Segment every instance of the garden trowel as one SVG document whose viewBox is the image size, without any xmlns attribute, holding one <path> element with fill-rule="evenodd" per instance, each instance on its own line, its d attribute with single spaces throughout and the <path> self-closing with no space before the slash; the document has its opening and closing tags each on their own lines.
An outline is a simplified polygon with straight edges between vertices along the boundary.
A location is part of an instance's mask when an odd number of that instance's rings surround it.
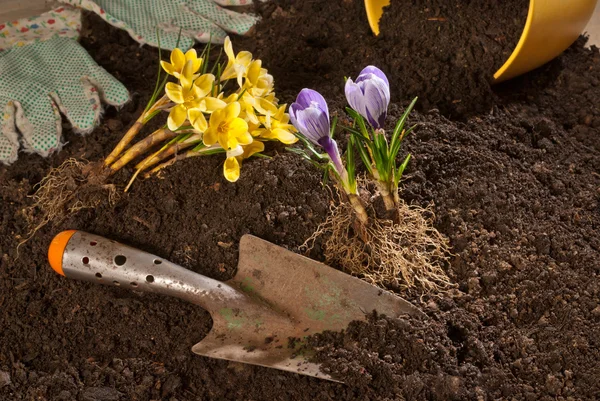
<svg viewBox="0 0 600 401">
<path fill-rule="evenodd" d="M 108 285 L 174 296 L 199 305 L 210 313 L 213 319 L 213 327 L 206 337 L 191 348 L 194 353 L 205 356 L 284 370 L 336 381 L 333 377 L 322 371 L 319 364 L 310 361 L 310 355 L 303 347 L 303 338 L 326 330 L 337 331 L 345 329 L 351 321 L 364 320 L 372 311 L 396 318 L 406 314 L 423 315 L 420 310 L 401 298 L 325 265 L 250 235 L 243 235 L 239 245 L 239 262 L 236 274 L 231 280 L 221 282 L 193 272 L 156 256 L 102 237 L 80 231 L 70 230 L 58 234 L 51 243 L 48 256 L 50 264 L 57 273 L 67 277 Z"/>
</svg>

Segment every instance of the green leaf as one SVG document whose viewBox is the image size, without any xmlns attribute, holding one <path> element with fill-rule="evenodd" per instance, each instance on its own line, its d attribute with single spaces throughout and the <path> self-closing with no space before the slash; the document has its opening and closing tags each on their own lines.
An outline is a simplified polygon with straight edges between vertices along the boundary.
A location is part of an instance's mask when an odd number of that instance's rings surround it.
<svg viewBox="0 0 600 401">
<path fill-rule="evenodd" d="M 227 152 L 224 149 L 220 148 L 218 149 L 214 149 L 200 152 L 203 154 L 201 155 L 211 155 L 223 153 Z M 197 147 L 192 150 L 192 151 L 196 151 Z M 201 151 L 204 148 L 200 148 Z"/>
<path fill-rule="evenodd" d="M 355 189 L 356 185 L 355 170 L 354 145 L 354 140 L 355 142 L 354 136 L 350 136 L 349 138 L 346 155 L 346 168 L 348 175 L 348 184 L 351 189 Z"/>
<path fill-rule="evenodd" d="M 407 130 L 404 133 L 400 138 L 394 145 L 393 143 L 393 147 L 390 152 L 390 156 L 394 159 L 396 158 L 399 152 L 401 147 L 402 139 L 408 135 L 414 130 L 417 125 L 411 127 Z"/>
<path fill-rule="evenodd" d="M 211 70 L 210 73 L 214 75 L 219 79 L 220 81 L 220 75 L 222 71 L 221 72 L 217 72 L 217 74 L 215 75 L 215 69 L 217 69 L 217 67 L 222 70 L 221 59 L 223 51 L 223 48 L 221 47 L 216 61 Z M 207 62 L 208 64 L 208 60 L 207 58 Z"/>
<path fill-rule="evenodd" d="M 394 182 L 396 189 L 398 186 L 404 171 L 408 164 L 411 158 L 411 154 L 408 154 L 401 165 L 398 168 L 395 175 L 395 182 Z"/>
<path fill-rule="evenodd" d="M 372 168 L 373 160 L 371 160 L 369 153 L 367 149 L 367 139 L 358 134 L 359 135 L 353 135 L 354 139 L 358 141 L 355 144 L 358 151 L 359 155 L 370 175 L 373 175 L 373 170 Z"/>
<path fill-rule="evenodd" d="M 322 181 L 323 185 L 327 185 L 327 183 L 329 180 L 329 173 L 330 169 L 328 168 L 324 168 L 323 176 Z"/>
<path fill-rule="evenodd" d="M 146 116 L 145 117 L 143 121 L 144 124 L 151 120 L 154 117 L 162 111 L 160 110 L 156 110 Z"/>
<path fill-rule="evenodd" d="M 317 151 L 314 147 L 312 143 L 305 136 L 298 132 L 294 135 L 301 141 L 305 148 L 306 148 L 315 156 L 320 159 L 329 159 L 324 154 Z"/>
<path fill-rule="evenodd" d="M 349 107 L 345 107 L 347 112 L 358 126 L 359 126 L 360 131 L 363 135 L 364 137 L 369 138 L 370 138 L 366 124 L 363 117 L 357 112 L 353 109 Z"/>
<path fill-rule="evenodd" d="M 337 124 L 338 118 L 337 114 L 335 117 L 334 115 L 333 121 L 330 128 L 330 138 L 333 139 L 334 137 L 335 129 Z"/>
<path fill-rule="evenodd" d="M 402 137 L 399 137 L 402 133 L 405 123 L 410 113 L 414 107 L 419 97 L 415 97 L 402 116 L 397 122 L 394 130 L 392 135 L 391 144 L 392 153 L 394 153 L 394 150 L 397 146 L 398 150 L 400 146 L 399 142 L 401 142 Z"/>
<path fill-rule="evenodd" d="M 208 61 L 210 56 L 211 48 L 211 41 L 209 41 L 207 45 L 205 47 L 203 51 L 203 56 L 204 54 L 203 61 L 202 69 L 201 73 L 204 74 L 206 73 L 208 66 Z M 219 64 L 214 64 L 217 65 Z M 214 65 L 213 68 L 214 70 Z"/>
</svg>

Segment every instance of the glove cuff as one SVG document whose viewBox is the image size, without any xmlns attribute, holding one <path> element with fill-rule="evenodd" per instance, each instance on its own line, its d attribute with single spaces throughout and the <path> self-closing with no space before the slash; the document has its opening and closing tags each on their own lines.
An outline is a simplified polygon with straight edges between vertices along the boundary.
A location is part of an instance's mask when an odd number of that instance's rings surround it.
<svg viewBox="0 0 600 401">
<path fill-rule="evenodd" d="M 67 37 L 77 39 L 79 36 L 81 28 L 81 13 L 78 9 L 66 6 L 63 6 L 38 16 L 26 18 L 8 22 L 0 23 L 0 51 L 10 49 L 14 47 L 21 47 L 36 42 L 45 41 L 54 37 Z"/>
</svg>

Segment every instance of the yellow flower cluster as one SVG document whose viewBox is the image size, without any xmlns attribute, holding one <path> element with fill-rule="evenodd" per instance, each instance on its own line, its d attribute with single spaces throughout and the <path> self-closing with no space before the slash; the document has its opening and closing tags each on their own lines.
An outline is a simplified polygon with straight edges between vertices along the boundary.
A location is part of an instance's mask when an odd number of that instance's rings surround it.
<svg viewBox="0 0 600 401">
<path fill-rule="evenodd" d="M 195 135 L 201 136 L 204 149 L 222 149 L 227 157 L 223 167 L 225 179 L 232 182 L 239 180 L 241 161 L 263 150 L 265 141 L 279 141 L 285 144 L 296 143 L 295 128 L 289 122 L 289 115 L 285 112 L 286 104 L 280 105 L 273 90 L 273 78 L 262 66 L 261 60 L 254 60 L 251 53 L 244 51 L 234 54 L 230 39 L 226 38 L 224 46 L 228 61 L 219 77 L 209 73 L 200 73 L 204 60 L 198 56 L 194 49 L 188 50 L 185 54 L 178 48 L 171 53 L 170 62 L 161 61 L 162 68 L 169 74 L 178 79 L 178 83 L 170 82 L 166 84 L 165 91 L 170 103 L 170 110 L 167 123 L 169 130 L 174 131 L 185 128 L 187 133 L 191 130 Z M 226 91 L 227 82 L 235 79 L 236 84 L 234 89 Z"/>
</svg>

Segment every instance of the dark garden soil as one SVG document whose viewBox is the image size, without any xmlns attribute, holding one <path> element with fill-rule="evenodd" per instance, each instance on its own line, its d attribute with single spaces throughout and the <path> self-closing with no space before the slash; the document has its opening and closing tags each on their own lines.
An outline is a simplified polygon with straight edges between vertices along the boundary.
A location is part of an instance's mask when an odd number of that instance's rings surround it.
<svg viewBox="0 0 600 401">
<path fill-rule="evenodd" d="M 404 100 L 420 96 L 419 108 L 424 111 L 436 106 L 445 114 L 457 118 L 487 111 L 498 99 L 491 88 L 490 82 L 494 72 L 501 67 L 517 43 L 525 23 L 529 0 L 509 0 L 500 2 L 479 0 L 417 0 L 397 2 L 386 8 L 380 23 L 381 34 L 374 38 L 366 22 L 363 1 L 344 0 L 332 2 L 279 0 L 265 3 L 261 10 L 264 20 L 254 36 L 241 41 L 244 46 L 260 57 L 277 79 L 280 91 L 290 91 L 290 97 L 300 88 L 310 84 L 314 89 L 331 91 L 331 97 L 343 98 L 343 77 L 355 77 L 365 65 L 375 64 L 387 74 L 390 80 L 393 101 Z"/>
<path fill-rule="evenodd" d="M 372 40 L 359 2 L 275 1 L 260 6 L 264 21 L 257 26 L 252 39 L 234 39 L 235 50 L 252 49 L 274 75 L 281 98 L 289 104 L 302 87 L 312 87 L 325 93 L 334 112 L 340 113 L 343 102 L 343 75 L 354 76 L 368 63 L 380 65 L 391 78 L 394 101 L 389 115 L 398 117 L 410 96 L 420 95 L 420 110 L 410 120 L 421 125 L 406 141 L 406 150 L 413 154 L 402 193 L 403 199 L 424 206 L 434 202 L 437 228 L 450 238 L 455 256 L 446 270 L 458 288 L 435 297 L 408 298 L 427 312 L 427 318 L 399 320 L 373 316 L 366 322 L 354 322 L 345 333 L 326 333 L 309 341 L 326 368 L 349 383 L 344 385 L 272 370 L 199 357 L 189 351 L 210 330 L 211 318 L 202 309 L 177 300 L 67 280 L 50 271 L 45 254 L 53 235 L 64 229 L 81 229 L 130 244 L 217 279 L 227 279 L 235 272 L 238 239 L 249 232 L 295 251 L 326 217 L 331 196 L 320 184 L 320 174 L 281 148 L 269 148 L 272 158 L 245 161 L 240 181 L 234 185 L 224 181 L 219 157 L 197 158 L 177 163 L 158 178 L 141 180 L 111 207 L 106 201 L 41 230 L 17 251 L 16 246 L 28 231 L 26 216 L 35 184 L 68 157 L 94 161 L 104 157 L 142 110 L 154 84 L 158 54 L 154 49 L 140 48 L 127 35 L 90 16 L 82 42 L 96 60 L 131 89 L 134 99 L 119 112 L 108 107 L 101 126 L 84 138 L 65 129 L 68 143 L 62 152 L 47 159 L 23 154 L 13 166 L 0 168 L 0 400 L 323 400 L 600 400 L 600 144 L 600 55 L 597 48 L 586 49 L 582 38 L 556 60 L 534 72 L 493 89 L 487 79 L 501 61 L 495 53 L 508 54 L 519 33 L 508 35 L 502 26 L 523 17 L 517 1 L 505 2 L 493 18 L 474 0 L 459 8 L 419 0 L 406 3 L 383 18 L 383 26 L 398 26 L 398 33 Z M 123 171 L 113 182 L 124 186 L 131 171 Z M 320 257 L 318 247 L 311 256 Z"/>
</svg>

